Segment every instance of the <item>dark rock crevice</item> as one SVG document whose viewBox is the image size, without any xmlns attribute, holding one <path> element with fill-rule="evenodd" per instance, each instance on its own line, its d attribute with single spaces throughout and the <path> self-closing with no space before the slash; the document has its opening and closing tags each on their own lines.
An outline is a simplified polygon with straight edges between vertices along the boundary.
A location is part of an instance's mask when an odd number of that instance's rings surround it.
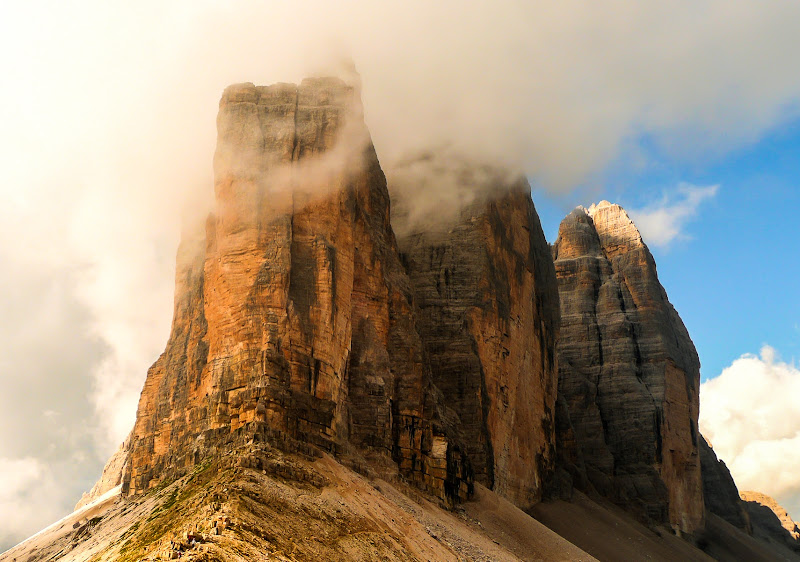
<svg viewBox="0 0 800 562">
<path fill-rule="evenodd" d="M 657 279 L 653 261 L 636 228 L 621 208 L 604 202 L 595 208 L 574 210 L 562 223 L 553 251 L 560 291 L 562 338 L 559 345 L 559 393 L 564 396 L 575 437 L 565 445 L 577 448 L 585 462 L 587 481 L 599 492 L 622 505 L 646 521 L 671 524 L 676 531 L 692 533 L 703 527 L 703 507 L 696 433 L 698 406 L 697 392 L 686 392 L 686 381 L 699 379 L 699 362 L 689 337 L 670 316 L 672 309 Z M 670 343 L 678 339 L 682 342 L 679 347 Z"/>
</svg>

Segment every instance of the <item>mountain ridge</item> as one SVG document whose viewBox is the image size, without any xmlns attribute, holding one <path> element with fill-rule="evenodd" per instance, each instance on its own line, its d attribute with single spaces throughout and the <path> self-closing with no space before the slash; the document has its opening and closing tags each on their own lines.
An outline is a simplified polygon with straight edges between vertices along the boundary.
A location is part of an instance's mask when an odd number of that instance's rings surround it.
<svg viewBox="0 0 800 562">
<path fill-rule="evenodd" d="M 442 163 L 440 154 L 409 161 L 387 181 L 365 124 L 358 89 L 336 78 L 316 78 L 293 84 L 229 86 L 221 97 L 214 168 L 216 207 L 200 233 L 186 234 L 178 250 L 173 325 L 165 351 L 148 372 L 131 434 L 72 517 L 2 555 L 0 559 L 147 560 L 182 558 L 197 560 L 454 560 L 621 559 L 644 551 L 654 559 L 731 560 L 732 544 L 756 560 L 783 553 L 754 540 L 729 472 L 706 445 L 697 428 L 699 360 L 689 335 L 658 280 L 655 262 L 635 225 L 620 206 L 604 201 L 568 214 L 552 247 L 545 240 L 526 179 L 471 162 Z M 468 198 L 434 229 L 410 211 L 420 187 L 454 186 Z M 121 494 L 92 503 L 118 485 Z"/>
</svg>

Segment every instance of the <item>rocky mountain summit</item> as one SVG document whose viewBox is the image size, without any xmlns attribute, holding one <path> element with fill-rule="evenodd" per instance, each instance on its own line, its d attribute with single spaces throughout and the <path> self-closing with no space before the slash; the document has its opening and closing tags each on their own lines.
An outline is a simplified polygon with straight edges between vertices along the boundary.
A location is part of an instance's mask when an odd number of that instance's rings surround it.
<svg viewBox="0 0 800 562">
<path fill-rule="evenodd" d="M 699 380 L 699 360 L 689 335 L 659 282 L 653 257 L 632 221 L 621 207 L 603 201 L 598 205 L 574 210 L 561 224 L 553 249 L 561 306 L 561 338 L 559 342 L 559 392 L 565 401 L 560 424 L 562 437 L 561 446 L 565 467 L 579 488 L 592 489 L 635 511 L 640 517 L 669 524 L 679 532 L 692 533 L 703 527 L 704 505 L 698 446 Z"/>
<path fill-rule="evenodd" d="M 447 239 L 405 238 L 399 252 L 390 223 L 388 187 L 363 122 L 357 92 L 339 80 L 317 78 L 297 86 L 232 86 L 223 93 L 218 120 L 219 139 L 215 159 L 216 212 L 207 221 L 205 240 L 185 241 L 179 253 L 174 324 L 167 350 L 148 374 L 129 448 L 131 461 L 124 478 L 123 493 L 136 494 L 182 474 L 213 450 L 222 434 L 264 423 L 271 433 L 338 455 L 375 457 L 379 463 L 392 459 L 405 477 L 453 503 L 470 497 L 474 479 L 526 508 L 538 501 L 552 465 L 552 418 L 556 383 L 555 350 L 558 322 L 555 275 L 526 181 L 492 187 L 496 194 L 465 210 L 457 235 Z"/>
<path fill-rule="evenodd" d="M 493 193 L 463 214 L 458 238 L 407 240 L 401 253 L 391 227 L 389 190 L 362 118 L 358 91 L 340 80 L 323 78 L 263 87 L 243 83 L 226 88 L 219 105 L 217 149 L 214 162 L 216 207 L 200 235 L 184 237 L 178 252 L 173 326 L 165 351 L 148 372 L 133 431 L 84 505 L 108 490 L 107 484 L 121 482 L 122 495 L 132 501 L 192 475 L 201 464 L 245 447 L 262 452 L 258 460 L 236 463 L 236 470 L 256 468 L 275 475 L 274 454 L 299 456 L 308 460 L 328 454 L 347 467 L 376 478 L 401 479 L 451 507 L 474 497 L 476 482 L 525 508 L 539 500 L 552 467 L 558 317 L 555 272 L 525 181 L 491 186 Z M 285 461 L 276 474 L 291 480 L 325 482 Z"/>
<path fill-rule="evenodd" d="M 393 223 L 399 233 L 398 246 L 410 280 L 417 307 L 417 326 L 431 365 L 432 379 L 459 417 L 476 480 L 525 509 L 540 501 L 545 484 L 554 467 L 554 409 L 557 383 L 556 346 L 559 322 L 557 285 L 548 247 L 525 180 L 478 171 L 468 166 L 446 167 L 434 157 L 427 156 L 392 172 Z M 460 185 L 476 198 L 460 208 L 458 216 L 441 220 L 437 226 L 410 224 L 403 211 L 410 206 L 407 198 L 416 195 L 409 183 L 420 181 L 420 176 L 434 185 Z"/>
<path fill-rule="evenodd" d="M 699 359 L 687 331 L 659 283 L 653 257 L 623 208 L 606 202 L 575 210 L 563 220 L 554 246 L 547 245 L 526 179 L 506 170 L 439 152 L 422 153 L 392 167 L 387 181 L 364 121 L 358 89 L 336 78 L 314 78 L 295 84 L 229 86 L 220 99 L 214 167 L 215 208 L 200 231 L 186 234 L 178 249 L 173 324 L 165 351 L 148 371 L 132 432 L 72 514 L 0 556 L 0 560 L 154 561 L 349 560 L 746 560 L 793 559 L 797 530 L 762 498 L 742 501 L 728 470 L 698 432 Z"/>
</svg>

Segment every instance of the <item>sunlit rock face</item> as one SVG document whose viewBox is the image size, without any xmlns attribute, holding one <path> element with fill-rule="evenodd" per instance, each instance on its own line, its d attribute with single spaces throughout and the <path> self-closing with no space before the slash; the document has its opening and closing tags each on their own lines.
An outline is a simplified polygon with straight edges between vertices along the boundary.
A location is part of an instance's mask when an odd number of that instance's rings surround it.
<svg viewBox="0 0 800 562">
<path fill-rule="evenodd" d="M 563 458 L 582 457 L 587 484 L 648 520 L 669 523 L 680 532 L 693 532 L 703 526 L 703 497 L 698 446 L 699 360 L 688 333 L 659 282 L 655 262 L 634 224 L 621 207 L 604 202 L 587 210 L 579 207 L 563 220 L 553 250 L 561 304 L 561 336 L 558 350 L 559 392 L 565 399 L 574 440 L 560 446 L 577 448 Z M 577 474 L 580 470 L 574 466 L 566 468 Z"/>
<path fill-rule="evenodd" d="M 472 166 L 443 162 L 441 158 L 426 156 L 391 172 L 390 190 L 393 198 L 393 220 L 402 257 L 412 283 L 420 335 L 430 361 L 433 380 L 459 418 L 476 479 L 525 509 L 538 501 L 553 464 L 553 416 L 557 386 L 556 343 L 559 319 L 557 286 L 552 261 L 526 181 Z M 453 205 L 430 209 L 433 215 L 419 217 L 419 198 L 432 193 L 445 200 L 448 193 L 458 201 L 456 214 L 447 215 Z M 427 184 L 423 194 L 416 182 Z"/>
<path fill-rule="evenodd" d="M 470 497 L 474 477 L 524 508 L 539 500 L 554 463 L 554 414 L 557 380 L 558 293 L 554 267 L 526 181 L 485 167 L 463 165 L 458 198 L 440 209 L 435 221 L 422 229 L 403 212 L 394 218 L 401 233 L 399 249 L 392 228 L 388 187 L 363 120 L 357 91 L 337 79 L 310 79 L 298 85 L 278 84 L 263 88 L 244 83 L 227 88 L 219 105 L 217 148 L 214 161 L 216 206 L 200 235 L 185 237 L 179 249 L 173 327 L 165 352 L 148 372 L 127 454 L 122 490 L 133 495 L 186 472 L 203 458 L 217 454 L 233 432 L 238 443 L 255 434 L 304 453 L 324 450 L 359 464 L 364 456 L 383 467 L 390 458 L 405 478 L 451 502 Z M 419 171 L 437 194 L 448 194 L 438 170 L 423 163 Z M 415 190 L 395 186 L 401 210 Z"/>
<path fill-rule="evenodd" d="M 166 350 L 148 372 L 129 449 L 131 458 L 125 478 L 126 493 L 141 492 L 186 469 L 213 452 L 221 435 L 266 426 L 271 435 L 338 454 L 350 448 L 393 459 L 405 476 L 445 498 L 458 499 L 470 493 L 470 464 L 453 437 L 457 431 L 432 384 L 416 324 L 412 290 L 400 261 L 389 220 L 389 197 L 385 179 L 362 118 L 358 92 L 340 80 L 323 78 L 264 87 L 242 84 L 229 87 L 222 96 L 217 122 L 218 140 L 214 163 L 216 208 L 207 221 L 204 236 L 184 240 L 179 250 L 173 327 Z"/>
</svg>

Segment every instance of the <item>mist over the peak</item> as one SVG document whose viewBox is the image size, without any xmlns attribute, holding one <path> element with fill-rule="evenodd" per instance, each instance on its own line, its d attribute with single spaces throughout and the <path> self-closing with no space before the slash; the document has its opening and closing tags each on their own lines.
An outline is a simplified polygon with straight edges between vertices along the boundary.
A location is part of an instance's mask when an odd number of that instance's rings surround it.
<svg viewBox="0 0 800 562">
<path fill-rule="evenodd" d="M 482 159 L 453 152 L 447 146 L 439 146 L 394 162 L 386 170 L 387 180 L 392 201 L 392 227 L 399 239 L 422 232 L 429 236 L 443 233 L 451 228 L 461 217 L 462 211 L 500 192 L 515 189 L 530 191 L 530 186 L 518 170 L 490 164 Z"/>
<path fill-rule="evenodd" d="M 307 75 L 352 75 L 352 62 L 360 75 L 365 120 L 385 170 L 420 151 L 445 146 L 447 153 L 527 174 L 534 184 L 556 192 L 599 180 L 611 164 L 647 160 L 643 138 L 679 162 L 743 146 L 800 114 L 800 75 L 794 70 L 800 47 L 800 4 L 751 1 L 605 2 L 366 2 L 142 1 L 127 5 L 91 0 L 77 4 L 54 2 L 4 3 L 0 9 L 0 58 L 7 87 L 0 94 L 2 194 L 0 225 L 6 301 L 2 326 L 2 378 L 16 385 L 0 399 L 0 427 L 13 428 L 19 419 L 43 419 L 26 440 L 4 434 L 0 442 L 0 464 L 13 471 L 37 458 L 43 472 L 49 470 L 43 451 L 66 459 L 88 441 L 96 444 L 87 469 L 94 473 L 130 430 L 145 371 L 162 350 L 169 330 L 175 254 L 183 216 L 203 217 L 212 199 L 215 117 L 223 88 L 234 83 L 298 82 Z M 52 422 L 80 433 L 82 444 L 52 443 Z M 30 496 L 26 479 L 17 479 L 8 501 Z M 47 331 L 41 336 L 39 316 L 47 318 Z M 58 500 L 66 512 L 80 493 L 74 499 Z M 41 303 L 42 287 L 47 287 L 47 302 Z"/>
</svg>

